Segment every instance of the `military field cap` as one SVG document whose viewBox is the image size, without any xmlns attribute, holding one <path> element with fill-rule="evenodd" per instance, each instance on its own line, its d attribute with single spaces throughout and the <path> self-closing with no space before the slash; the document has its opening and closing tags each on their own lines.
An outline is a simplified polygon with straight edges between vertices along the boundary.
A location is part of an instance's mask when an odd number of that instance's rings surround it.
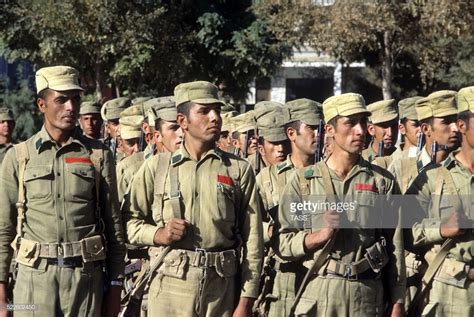
<svg viewBox="0 0 474 317">
<path fill-rule="evenodd" d="M 287 136 L 285 130 L 285 125 L 288 121 L 288 111 L 283 109 L 284 105 L 277 102 L 266 101 L 262 101 L 255 105 L 255 118 L 258 130 L 258 135 L 262 137 L 266 140 L 272 142 L 279 142 L 287 140 Z"/>
<path fill-rule="evenodd" d="M 143 110 L 143 105 L 141 104 L 134 104 L 136 105 L 132 105 L 125 109 L 120 113 L 120 118 L 122 118 L 134 116 L 141 116 L 143 119 L 144 115 Z"/>
<path fill-rule="evenodd" d="M 14 119 L 13 114 L 11 110 L 5 107 L 1 107 L 0 110 L 0 121 L 14 121 Z"/>
<path fill-rule="evenodd" d="M 209 82 L 205 81 L 196 81 L 192 82 L 184 83 L 177 85 L 174 90 L 174 94 L 176 101 L 176 107 L 186 102 L 191 102 L 199 104 L 209 104 L 218 103 L 222 106 L 226 106 L 224 102 L 218 99 L 218 88 L 213 84 Z"/>
<path fill-rule="evenodd" d="M 326 123 L 337 116 L 348 116 L 362 113 L 370 117 L 371 113 L 366 108 L 365 101 L 362 95 L 355 93 L 346 93 L 344 94 L 330 97 L 323 102 L 323 112 Z"/>
<path fill-rule="evenodd" d="M 458 111 L 461 112 L 468 111 L 474 112 L 474 86 L 469 86 L 471 87 L 466 87 L 461 89 L 458 93 L 457 98 Z"/>
<path fill-rule="evenodd" d="M 221 131 L 221 132 L 230 131 L 232 130 L 232 120 L 237 114 L 237 112 L 235 111 L 227 111 L 229 112 L 221 113 L 222 122 Z"/>
<path fill-rule="evenodd" d="M 132 98 L 131 104 L 133 105 L 138 104 L 142 104 L 147 101 L 153 98 L 154 97 L 148 96 L 150 97 L 137 97 L 133 99 Z"/>
<path fill-rule="evenodd" d="M 157 119 L 160 118 L 166 121 L 176 121 L 177 114 L 175 101 L 174 96 L 165 96 L 163 97 L 153 98 L 143 103 L 145 111 L 145 117 L 148 117 L 148 122 L 153 122 Z M 159 117 L 157 117 L 158 111 L 160 112 Z"/>
<path fill-rule="evenodd" d="M 416 101 L 423 98 L 424 97 L 418 96 L 413 96 L 415 97 L 411 97 L 400 100 L 398 104 L 399 110 L 399 118 L 400 120 L 405 119 L 405 118 L 410 120 L 417 121 L 418 119 L 416 112 L 415 105 Z"/>
<path fill-rule="evenodd" d="M 443 90 L 432 93 L 426 97 L 418 100 L 415 104 L 418 120 L 422 120 L 427 118 L 436 117 L 443 117 L 453 115 L 458 113 L 456 102 L 456 98 L 457 92 L 449 90 Z"/>
<path fill-rule="evenodd" d="M 252 110 L 236 116 L 232 118 L 232 130 L 240 133 L 244 133 L 250 130 L 252 130 L 256 129 L 256 124 L 254 116 L 254 111 Z"/>
<path fill-rule="evenodd" d="M 124 97 L 120 97 L 108 101 L 103 104 L 101 111 L 101 113 L 103 120 L 118 120 L 120 117 L 120 113 L 131 105 L 131 101 L 130 98 Z"/>
<path fill-rule="evenodd" d="M 310 99 L 304 98 L 286 102 L 285 106 L 289 111 L 289 117 L 288 122 L 300 121 L 308 125 L 314 126 L 319 125 L 321 120 L 323 120 L 322 105 L 319 103 Z"/>
<path fill-rule="evenodd" d="M 90 114 L 100 114 L 101 110 L 101 104 L 98 102 L 83 102 L 82 104 L 81 102 L 79 114 L 81 115 Z"/>
<path fill-rule="evenodd" d="M 51 67 L 46 67 L 39 69 L 36 73 L 35 79 L 36 83 L 37 93 L 47 88 L 58 91 L 77 90 L 85 91 L 80 87 L 79 80 L 79 72 L 75 69 L 71 67 L 67 66 L 53 66 Z"/>
<path fill-rule="evenodd" d="M 121 117 L 119 120 L 120 125 L 119 126 L 119 133 L 121 138 L 124 139 L 128 139 L 139 138 L 141 135 L 141 124 L 143 120 L 143 116 L 139 115 L 133 115 L 129 116 Z"/>
<path fill-rule="evenodd" d="M 396 107 L 396 103 L 394 99 L 390 99 L 388 100 L 384 100 L 375 102 L 367 105 L 367 110 L 371 111 L 370 122 L 376 124 L 393 121 L 394 120 L 398 120 L 398 112 Z"/>
</svg>

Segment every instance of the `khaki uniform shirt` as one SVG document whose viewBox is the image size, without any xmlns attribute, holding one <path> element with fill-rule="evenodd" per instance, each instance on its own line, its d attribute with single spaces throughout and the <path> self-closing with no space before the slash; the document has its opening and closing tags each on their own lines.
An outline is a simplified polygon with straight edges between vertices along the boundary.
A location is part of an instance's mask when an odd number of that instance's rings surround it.
<svg viewBox="0 0 474 317">
<path fill-rule="evenodd" d="M 174 248 L 192 250 L 202 248 L 211 251 L 220 251 L 236 248 L 238 243 L 235 232 L 239 231 L 242 237 L 244 252 L 241 266 L 242 282 L 241 296 L 257 298 L 258 292 L 259 280 L 263 251 L 263 241 L 261 216 L 258 204 L 254 173 L 248 163 L 232 155 L 217 149 L 208 151 L 199 161 L 195 161 L 189 154 L 184 145 L 180 149 L 173 153 L 171 165 L 179 168 L 178 173 L 179 186 L 183 216 L 190 224 L 186 234 L 182 240 L 173 244 Z M 157 205 L 154 199 L 154 185 L 158 156 L 154 156 L 145 162 L 136 174 L 132 183 L 129 194 L 125 198 L 123 209 L 124 216 L 127 221 L 127 229 L 129 241 L 133 244 L 148 246 L 154 246 L 153 239 L 157 230 L 165 225 L 168 220 L 174 216 L 169 197 L 170 189 L 170 173 L 166 174 L 165 189 L 162 202 L 163 206 L 161 211 L 157 211 Z M 231 164 L 238 164 L 240 180 L 232 180 L 228 170 L 224 163 L 228 158 Z M 240 210 L 235 210 L 236 205 L 240 205 Z M 240 199 L 239 203 L 235 205 L 236 199 Z"/>
<path fill-rule="evenodd" d="M 378 153 L 376 153 L 373 149 L 373 141 L 371 141 L 367 148 L 363 150 L 361 154 L 362 158 L 370 162 L 373 162 L 377 157 L 378 159 Z M 393 148 L 391 153 L 387 153 L 381 158 L 384 158 L 385 162 L 389 164 L 385 165 L 387 166 L 392 162 L 393 158 L 391 158 L 391 155 L 396 152 L 395 148 Z M 385 168 L 381 163 L 380 165 Z"/>
<path fill-rule="evenodd" d="M 26 199 L 24 231 L 23 238 L 44 243 L 74 242 L 100 233 L 96 210 L 97 193 L 95 189 L 95 168 L 89 156 L 90 147 L 103 148 L 103 167 L 100 173 L 99 205 L 102 219 L 105 225 L 105 235 L 107 242 L 107 266 L 109 278 L 113 280 L 123 276 L 125 251 L 123 234 L 122 219 L 118 206 L 114 165 L 111 152 L 99 142 L 85 137 L 77 129 L 65 145 L 61 147 L 54 142 L 43 127 L 38 133 L 26 141 L 30 158 L 26 165 L 24 176 L 25 195 Z M 15 148 L 8 152 L 2 165 L 0 181 L 0 220 L 0 281 L 6 281 L 7 279 L 12 252 L 10 245 L 16 234 L 17 209 L 15 205 L 18 199 L 18 165 Z"/>
<path fill-rule="evenodd" d="M 473 173 L 455 158 L 455 154 L 451 153 L 443 163 L 426 169 L 416 178 L 406 193 L 415 195 L 416 199 L 419 204 L 416 208 L 411 207 L 410 212 L 416 210 L 420 212 L 418 222 L 412 227 L 413 241 L 414 246 L 425 246 L 430 247 L 436 244 L 442 244 L 445 239 L 441 237 L 440 230 L 441 220 L 449 216 L 453 210 L 453 199 L 461 199 L 463 210 L 468 219 L 474 219 L 474 180 Z M 474 230 L 470 226 L 464 235 L 455 238 L 455 244 L 448 253 L 448 257 L 468 264 L 474 266 Z M 442 186 L 441 196 L 439 210 L 434 210 L 431 207 L 431 202 L 438 186 Z M 440 169 L 446 168 L 452 176 L 454 189 L 449 181 L 443 180 Z"/>
<path fill-rule="evenodd" d="M 388 274 L 389 288 L 393 303 L 403 301 L 405 294 L 405 274 L 403 236 L 402 230 L 385 229 L 375 226 L 371 226 L 367 223 L 382 218 L 392 218 L 397 222 L 398 215 L 383 213 L 389 209 L 393 212 L 394 208 L 377 208 L 376 201 L 387 198 L 399 193 L 398 185 L 391 174 L 379 167 L 373 165 L 361 158 L 349 173 L 345 180 L 341 180 L 330 168 L 330 175 L 337 197 L 342 201 L 355 203 L 355 210 L 343 211 L 343 220 L 356 223 L 355 228 L 340 229 L 335 240 L 331 257 L 349 264 L 364 259 L 365 250 L 374 244 L 382 234 L 387 240 L 387 252 L 389 256 L 389 262 L 384 270 Z M 295 203 L 300 203 L 308 200 L 314 202 L 325 201 L 327 196 L 321 173 L 323 160 L 315 165 L 297 170 L 292 176 L 282 195 L 278 212 L 278 219 L 280 223 L 279 236 L 279 249 L 276 253 L 284 260 L 293 261 L 308 260 L 313 258 L 313 252 L 308 252 L 304 245 L 305 236 L 310 232 L 310 228 L 304 230 L 300 222 L 291 218 L 296 214 L 292 208 L 296 208 Z M 312 228 L 321 228 L 321 221 L 323 212 L 320 210 L 313 213 Z M 302 193 L 302 176 L 309 181 L 306 194 Z M 321 253 L 322 248 L 314 252 Z M 320 224 L 315 226 L 315 222 Z M 357 229 L 357 224 L 361 225 Z"/>
<path fill-rule="evenodd" d="M 116 168 L 117 174 L 117 180 L 118 198 L 119 202 L 122 202 L 124 195 L 125 195 L 134 175 L 138 170 L 143 163 L 145 159 L 144 157 L 145 153 L 143 152 L 133 153 L 131 156 L 125 158 L 118 163 Z"/>
<path fill-rule="evenodd" d="M 12 148 L 13 146 L 13 145 L 9 143 L 10 144 L 0 144 L 0 167 L 8 150 Z"/>
<path fill-rule="evenodd" d="M 276 219 L 278 206 L 280 199 L 280 195 L 290 176 L 294 172 L 295 168 L 288 154 L 287 160 L 279 164 L 266 167 L 257 175 L 256 180 L 258 188 L 259 196 L 261 200 L 264 223 L 264 234 L 265 242 L 269 241 L 270 237 L 268 235 L 268 228 L 270 219 Z"/>
<path fill-rule="evenodd" d="M 401 193 L 404 194 L 413 181 L 417 176 L 421 170 L 431 163 L 431 159 L 425 147 L 423 147 L 422 151 L 413 157 L 406 156 L 399 160 L 393 161 L 388 170 L 394 175 L 398 182 L 400 186 Z"/>
</svg>

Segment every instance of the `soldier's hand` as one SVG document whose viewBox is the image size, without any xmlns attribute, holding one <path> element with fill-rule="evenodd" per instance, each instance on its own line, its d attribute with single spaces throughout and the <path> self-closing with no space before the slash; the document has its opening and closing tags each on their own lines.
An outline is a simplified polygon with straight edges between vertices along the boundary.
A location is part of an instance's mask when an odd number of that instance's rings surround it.
<svg viewBox="0 0 474 317">
<path fill-rule="evenodd" d="M 7 316 L 8 316 L 8 313 L 6 305 L 7 303 L 7 283 L 3 282 L 0 282 L 0 317 Z"/>
<path fill-rule="evenodd" d="M 235 310 L 234 309 L 233 317 L 251 317 L 252 315 L 252 308 L 255 300 L 251 298 L 243 297 L 241 297 L 237 306 Z"/>
<path fill-rule="evenodd" d="M 440 233 L 443 238 L 452 238 L 461 235 L 465 233 L 465 229 L 462 229 L 467 227 L 466 223 L 467 221 L 466 216 L 463 214 L 465 213 L 453 211 L 448 218 L 442 221 L 440 228 Z"/>
<path fill-rule="evenodd" d="M 189 224 L 186 220 L 177 218 L 171 218 L 165 226 L 165 227 L 158 229 L 155 235 L 154 239 L 155 245 L 169 245 L 175 241 L 178 241 L 182 239 L 186 233 L 186 229 Z"/>
<path fill-rule="evenodd" d="M 404 305 L 399 303 L 395 304 L 394 304 L 392 308 L 391 315 L 389 316 L 394 317 L 403 317 L 405 316 L 405 312 Z"/>
<path fill-rule="evenodd" d="M 340 213 L 334 210 L 325 212 L 323 217 L 324 227 L 317 231 L 306 235 L 304 243 L 307 250 L 313 250 L 322 246 L 338 231 L 340 224 L 341 219 Z"/>
</svg>

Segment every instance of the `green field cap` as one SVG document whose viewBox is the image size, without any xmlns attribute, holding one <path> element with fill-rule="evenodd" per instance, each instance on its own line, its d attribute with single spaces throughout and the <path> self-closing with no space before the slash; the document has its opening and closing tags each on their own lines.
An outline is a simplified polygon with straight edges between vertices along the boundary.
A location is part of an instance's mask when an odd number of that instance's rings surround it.
<svg viewBox="0 0 474 317">
<path fill-rule="evenodd" d="M 414 120 L 412 121 L 417 121 L 418 119 L 415 106 L 416 101 L 423 98 L 424 97 L 418 96 L 413 96 L 415 97 L 411 97 L 400 100 L 398 104 L 399 110 L 399 118 L 400 120 L 405 119 Z"/>
<path fill-rule="evenodd" d="M 0 110 L 0 121 L 14 121 L 14 119 L 13 114 L 11 110 L 5 107 L 1 107 Z"/>
<path fill-rule="evenodd" d="M 287 136 L 285 130 L 285 125 L 288 121 L 288 111 L 283 109 L 284 105 L 277 102 L 267 101 L 263 101 L 255 104 L 255 118 L 258 130 L 258 135 L 268 141 L 273 142 L 281 142 L 287 140 Z"/>
<path fill-rule="evenodd" d="M 116 98 L 108 101 L 103 104 L 101 111 L 101 113 L 103 120 L 107 121 L 108 120 L 118 120 L 120 117 L 120 113 L 131 105 L 131 101 L 130 98 L 124 97 L 119 97 L 121 98 Z"/>
<path fill-rule="evenodd" d="M 101 104 L 98 102 L 83 102 L 82 104 L 81 102 L 79 114 L 81 115 L 90 114 L 100 114 L 101 110 Z"/>
<path fill-rule="evenodd" d="M 370 120 L 371 123 L 376 124 L 393 121 L 394 120 L 398 120 L 398 112 L 396 107 L 396 103 L 394 99 L 384 100 L 375 102 L 368 105 L 367 108 L 371 113 Z"/>
<path fill-rule="evenodd" d="M 288 122 L 300 121 L 308 125 L 314 126 L 319 125 L 321 120 L 323 119 L 322 105 L 319 103 L 310 99 L 304 98 L 286 102 L 285 106 L 289 111 L 289 117 Z"/>
<path fill-rule="evenodd" d="M 205 81 L 196 81 L 192 82 L 184 83 L 177 85 L 174 90 L 174 94 L 176 101 L 176 106 L 187 102 L 191 102 L 199 104 L 209 104 L 218 103 L 222 106 L 225 106 L 225 103 L 218 98 L 218 88 L 213 84 L 209 82 Z"/>
</svg>

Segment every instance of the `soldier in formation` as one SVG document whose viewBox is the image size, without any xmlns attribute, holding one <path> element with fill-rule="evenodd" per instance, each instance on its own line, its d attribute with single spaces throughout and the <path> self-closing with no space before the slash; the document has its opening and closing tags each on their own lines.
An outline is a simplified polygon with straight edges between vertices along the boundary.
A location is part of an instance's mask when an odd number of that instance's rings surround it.
<svg viewBox="0 0 474 317">
<path fill-rule="evenodd" d="M 0 111 L 0 167 L 3 160 L 8 150 L 13 147 L 12 140 L 12 134 L 15 126 L 15 122 L 12 111 L 9 109 L 1 106 Z"/>
</svg>

